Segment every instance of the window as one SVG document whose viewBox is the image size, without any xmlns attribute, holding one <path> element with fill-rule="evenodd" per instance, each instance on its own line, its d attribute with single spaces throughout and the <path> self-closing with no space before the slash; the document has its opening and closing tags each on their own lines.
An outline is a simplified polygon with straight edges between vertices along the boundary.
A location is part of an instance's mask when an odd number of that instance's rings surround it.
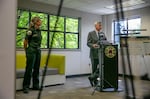
<svg viewBox="0 0 150 99">
<path fill-rule="evenodd" d="M 57 16 L 53 15 L 45 14 L 47 13 L 41 13 L 32 11 L 20 10 L 19 8 L 18 12 L 17 23 L 17 28 L 16 43 L 16 47 L 19 48 L 23 48 L 23 41 L 31 19 L 35 16 L 39 16 L 41 18 L 42 22 L 41 31 L 42 37 L 42 41 L 41 48 L 46 48 L 63 49 L 79 49 L 79 18 L 61 17 L 63 16 L 58 17 L 58 21 L 56 26 L 55 28 L 56 19 L 57 21 Z"/>
<path fill-rule="evenodd" d="M 16 34 L 17 32 L 16 36 L 17 34 L 16 39 L 16 46 L 17 48 L 22 47 L 23 47 L 23 42 L 26 30 L 29 25 L 28 22 L 29 24 L 29 12 L 27 11 L 18 10 L 17 14 L 18 12 L 17 21 L 17 30 Z"/>
<path fill-rule="evenodd" d="M 127 33 L 133 34 L 131 33 L 136 33 L 140 32 L 135 30 L 136 29 L 141 29 L 141 18 L 138 18 L 134 19 L 128 20 L 128 29 L 130 30 L 134 30 L 136 31 L 130 31 Z"/>
<path fill-rule="evenodd" d="M 141 29 L 141 18 L 137 18 L 133 19 L 129 19 L 118 21 L 120 22 L 115 21 L 113 22 L 114 36 L 114 43 L 116 44 L 120 44 L 120 36 L 126 36 L 128 33 L 129 36 L 133 35 L 131 36 L 135 36 L 140 33 L 138 32 L 140 31 L 136 31 L 137 29 Z M 131 31 L 126 31 L 129 30 Z"/>
</svg>

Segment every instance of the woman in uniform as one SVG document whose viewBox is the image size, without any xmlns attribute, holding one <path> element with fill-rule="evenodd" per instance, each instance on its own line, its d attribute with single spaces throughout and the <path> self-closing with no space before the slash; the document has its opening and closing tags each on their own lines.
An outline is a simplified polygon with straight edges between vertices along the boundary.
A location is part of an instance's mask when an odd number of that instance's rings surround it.
<svg viewBox="0 0 150 99">
<path fill-rule="evenodd" d="M 40 45 L 41 47 L 41 40 L 42 38 L 40 29 L 41 23 L 42 23 L 40 18 L 38 17 L 33 17 L 30 23 L 29 28 L 26 33 L 25 39 L 24 42 L 24 47 L 26 54 L 26 68 L 24 76 L 23 85 L 23 91 L 24 93 L 28 93 L 29 91 L 30 84 L 31 80 L 31 76 L 32 78 L 33 85 L 32 88 L 34 90 L 39 90 L 39 70 L 40 66 L 41 54 Z"/>
</svg>

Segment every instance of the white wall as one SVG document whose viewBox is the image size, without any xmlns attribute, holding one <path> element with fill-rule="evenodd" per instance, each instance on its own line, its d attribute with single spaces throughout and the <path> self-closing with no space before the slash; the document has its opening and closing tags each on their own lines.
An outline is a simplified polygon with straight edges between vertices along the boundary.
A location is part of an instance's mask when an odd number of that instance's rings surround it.
<svg viewBox="0 0 150 99">
<path fill-rule="evenodd" d="M 147 31 L 145 31 L 141 32 L 141 36 L 150 36 L 150 15 L 149 10 L 150 12 L 150 6 L 145 8 L 130 11 L 126 11 L 124 14 L 125 18 L 131 18 L 139 16 L 141 17 L 141 28 L 143 29 L 147 29 Z M 143 59 L 144 58 L 138 55 L 134 56 L 136 55 L 132 56 L 134 55 L 130 55 L 131 59 L 131 68 L 132 66 L 133 75 L 139 76 L 145 74 L 147 71 L 149 74 L 149 78 L 150 76 L 150 61 L 148 61 L 150 58 L 150 56 L 145 56 L 144 60 Z M 104 29 L 108 36 L 109 40 L 113 40 L 113 35 L 110 34 L 113 33 L 112 28 L 112 23 L 116 16 L 115 14 L 110 14 L 112 15 L 105 15 L 103 16 L 103 20 L 105 24 L 105 25 Z M 119 54 L 119 73 L 122 73 L 122 63 L 120 58 L 122 57 Z M 144 67 L 146 66 L 144 65 L 146 64 L 147 67 Z M 144 61 L 145 60 L 145 64 L 144 63 Z"/>
<path fill-rule="evenodd" d="M 16 12 L 17 4 L 16 0 L 0 0 L 0 36 L 1 34 L 0 39 L 0 99 L 15 99 L 15 40 L 16 22 Z"/>
<path fill-rule="evenodd" d="M 87 38 L 88 32 L 94 30 L 94 22 L 97 21 L 101 21 L 101 16 L 87 13 L 74 10 L 70 9 L 62 8 L 62 10 L 61 15 L 65 16 L 74 17 L 80 17 L 81 19 L 81 31 L 80 35 L 81 39 L 81 50 L 77 51 L 52 51 L 52 54 L 62 54 L 66 56 L 66 75 L 70 75 L 83 74 L 90 73 L 90 69 L 89 65 L 90 61 L 89 56 L 89 49 L 86 44 L 87 40 Z M 19 8 L 30 9 L 34 11 L 37 11 L 44 12 L 52 14 L 56 14 L 57 12 L 58 7 L 53 6 L 45 4 L 43 4 L 27 0 L 26 1 L 22 0 L 19 0 L 18 4 Z"/>
</svg>

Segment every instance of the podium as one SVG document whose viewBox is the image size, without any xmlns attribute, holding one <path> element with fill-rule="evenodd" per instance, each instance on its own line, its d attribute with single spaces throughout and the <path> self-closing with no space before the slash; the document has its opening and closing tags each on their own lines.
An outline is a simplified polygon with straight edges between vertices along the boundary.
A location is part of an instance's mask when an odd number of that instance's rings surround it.
<svg viewBox="0 0 150 99">
<path fill-rule="evenodd" d="M 109 44 L 103 44 L 101 48 L 98 50 L 100 50 L 99 53 L 99 60 L 100 72 L 100 76 L 99 76 L 101 80 L 100 81 L 100 87 L 101 85 L 100 91 L 103 91 L 103 89 L 112 88 L 113 88 L 115 92 L 118 88 L 118 47 L 117 45 Z"/>
</svg>

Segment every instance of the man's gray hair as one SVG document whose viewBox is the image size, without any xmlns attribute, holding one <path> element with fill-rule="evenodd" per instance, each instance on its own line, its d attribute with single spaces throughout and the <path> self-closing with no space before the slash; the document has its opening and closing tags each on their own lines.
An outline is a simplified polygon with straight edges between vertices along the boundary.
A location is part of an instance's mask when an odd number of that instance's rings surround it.
<svg viewBox="0 0 150 99">
<path fill-rule="evenodd" d="M 95 25 L 100 24 L 103 22 L 97 21 L 93 24 Z"/>
</svg>

